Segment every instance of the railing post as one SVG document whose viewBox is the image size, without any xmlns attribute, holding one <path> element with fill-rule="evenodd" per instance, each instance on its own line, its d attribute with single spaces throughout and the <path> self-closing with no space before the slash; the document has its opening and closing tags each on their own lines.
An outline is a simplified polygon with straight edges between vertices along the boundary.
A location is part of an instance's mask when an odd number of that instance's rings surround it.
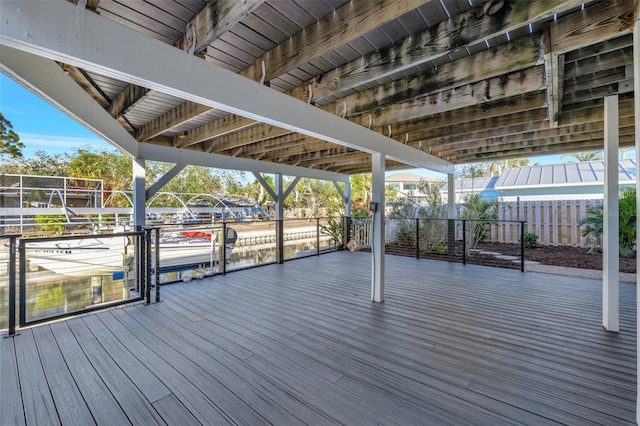
<svg viewBox="0 0 640 426">
<path fill-rule="evenodd" d="M 8 336 L 12 336 L 16 335 L 15 329 L 16 309 L 16 264 L 17 238 L 21 235 L 17 234 L 6 235 L 9 239 L 9 309 Z"/>
<path fill-rule="evenodd" d="M 447 257 L 449 262 L 455 261 L 455 219 L 447 219 Z"/>
<path fill-rule="evenodd" d="M 321 255 L 320 254 L 320 218 L 316 218 L 316 236 L 317 256 Z"/>
<path fill-rule="evenodd" d="M 351 219 L 349 216 L 345 216 L 343 224 L 344 222 L 343 238 L 342 243 L 343 249 L 347 249 L 347 243 L 350 241 L 351 237 Z"/>
<path fill-rule="evenodd" d="M 277 219 L 276 222 L 276 263 L 280 264 L 284 264 L 284 223 L 283 219 Z"/>
<path fill-rule="evenodd" d="M 419 218 L 416 218 L 416 249 L 415 256 L 416 254 L 416 259 L 419 259 L 420 257 L 420 242 L 419 244 L 420 238 L 420 233 Z"/>
<path fill-rule="evenodd" d="M 524 227 L 525 223 L 526 222 L 522 221 L 520 223 L 520 240 L 521 248 L 520 246 L 521 252 L 521 272 L 525 272 L 525 263 L 524 252 L 525 247 L 524 234 L 525 234 L 524 230 L 525 226 Z"/>
<path fill-rule="evenodd" d="M 144 228 L 144 243 L 145 247 L 144 264 L 144 278 L 145 284 L 144 291 L 146 304 L 151 304 L 151 282 L 150 278 L 151 260 L 152 245 L 151 236 L 152 228 Z"/>
<path fill-rule="evenodd" d="M 155 244 L 154 248 L 155 256 L 154 268 L 155 274 L 155 278 L 154 282 L 155 288 L 155 301 L 156 303 L 160 302 L 160 266 L 159 268 L 160 261 L 159 257 L 160 249 L 159 247 L 160 243 L 160 228 L 155 226 L 154 230 L 154 236 Z"/>
<path fill-rule="evenodd" d="M 463 219 L 462 222 L 463 243 L 463 265 L 466 265 L 466 219 Z"/>
<path fill-rule="evenodd" d="M 26 257 L 25 241 L 20 239 L 19 247 L 19 263 L 20 267 L 19 274 L 19 326 L 22 327 L 26 324 Z"/>
<path fill-rule="evenodd" d="M 227 226 L 226 221 L 223 221 L 222 228 L 222 236 L 219 240 L 218 245 L 218 262 L 219 270 L 224 276 L 226 273 L 226 250 L 227 230 Z"/>
</svg>

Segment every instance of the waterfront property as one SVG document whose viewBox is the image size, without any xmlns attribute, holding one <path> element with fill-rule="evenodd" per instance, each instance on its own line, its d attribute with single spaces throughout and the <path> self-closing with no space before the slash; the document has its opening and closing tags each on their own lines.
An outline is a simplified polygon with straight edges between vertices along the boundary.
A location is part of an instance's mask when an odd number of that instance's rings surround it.
<svg viewBox="0 0 640 426">
<path fill-rule="evenodd" d="M 340 258 L 330 268 L 312 264 L 294 278 L 308 282 L 316 272 L 333 289 L 363 297 L 341 315 L 355 320 L 351 332 L 369 324 L 377 345 L 352 362 L 331 341 L 305 342 L 302 320 L 290 322 L 292 341 L 317 352 L 324 367 L 336 356 L 335 375 L 319 372 L 335 395 L 323 408 L 320 390 L 299 387 L 313 364 L 305 364 L 305 370 L 269 373 L 269 367 L 252 370 L 270 384 L 262 395 L 251 388 L 218 388 L 223 379 L 201 383 L 202 369 L 181 366 L 174 393 L 160 392 L 147 401 L 166 401 L 161 410 L 177 413 L 188 404 L 207 424 L 230 419 L 246 424 L 260 421 L 263 403 L 282 416 L 269 421 L 286 424 L 289 414 L 322 424 L 316 413 L 356 424 L 360 413 L 381 422 L 399 420 L 384 416 L 401 393 L 411 403 L 411 395 L 429 399 L 434 422 L 509 422 L 619 423 L 633 420 L 633 410 L 624 399 L 634 396 L 633 347 L 634 330 L 624 310 L 631 298 L 617 281 L 617 215 L 604 216 L 602 298 L 574 304 L 562 281 L 547 292 L 532 283 L 510 296 L 500 291 L 511 279 L 492 270 L 488 293 L 470 293 L 479 279 L 476 269 L 465 269 L 453 284 L 466 286 L 458 292 L 447 275 L 413 265 L 385 274 L 385 171 L 424 167 L 447 176 L 448 219 L 454 219 L 455 164 L 605 149 L 604 211 L 617 212 L 618 148 L 640 144 L 640 2 L 628 0 L 499 1 L 417 0 L 298 0 L 291 2 L 272 0 L 170 0 L 158 2 L 2 0 L 0 70 L 132 157 L 134 227 L 145 225 L 145 204 L 188 164 L 251 171 L 274 202 L 276 263 L 284 262 L 284 201 L 301 177 L 334 181 L 350 215 L 350 174 L 371 172 L 371 266 L 338 275 Z M 441 339 L 417 350 L 420 355 L 443 351 L 449 368 L 443 375 L 437 357 L 428 358 L 422 371 L 439 375 L 422 380 L 428 390 L 404 379 L 413 376 L 413 364 L 400 353 L 387 365 L 380 347 L 402 348 L 384 340 L 385 318 L 396 299 L 438 300 L 424 283 L 447 286 L 443 305 L 403 304 L 393 322 L 407 331 L 439 322 L 437 311 L 450 320 L 442 323 L 444 333 L 461 332 L 464 345 L 476 337 L 505 357 L 476 365 L 477 349 L 459 345 L 449 351 Z M 88 327 L 66 331 L 63 324 L 47 326 L 73 371 L 51 379 L 53 394 L 72 395 L 75 377 L 94 376 L 82 394 L 98 395 L 99 387 L 120 395 L 107 373 L 98 380 L 82 357 L 91 350 L 80 345 L 99 342 L 83 318 L 78 321 Z M 328 321 L 314 318 L 314 327 L 328 326 L 329 312 L 340 304 L 328 290 L 281 307 L 283 316 L 324 305 Z M 281 411 L 270 395 L 282 382 L 283 397 L 310 398 L 308 415 Z M 174 164 L 157 182 L 146 182 L 147 160 Z M 385 281 L 410 277 L 400 293 L 385 300 Z M 119 397 L 120 405 L 112 402 L 108 422 L 119 423 L 118 407 L 128 409 L 137 399 Z M 204 387 L 198 404 L 180 391 L 197 383 Z M 557 355 L 540 358 L 537 373 L 527 369 L 547 349 L 571 362 L 556 364 Z M 357 278 L 369 277 L 370 291 L 347 288 Z M 600 305 L 605 333 L 592 320 L 598 313 L 582 311 Z M 16 346 L 18 367 L 35 353 Z M 350 388 L 355 397 L 344 408 L 339 388 Z M 29 406 L 29 372 L 19 379 Z M 118 373 L 96 347 L 102 368 Z M 273 291 L 282 299 L 296 292 L 279 286 Z M 108 392 L 104 391 L 95 412 L 108 406 Z M 447 221 L 447 235 L 455 235 L 455 220 Z M 180 341 L 171 334 L 162 334 L 167 345 Z M 259 362 L 253 353 L 244 353 L 243 362 Z M 108 328 L 123 323 L 117 318 L 103 321 Z M 424 423 L 423 411 L 406 421 Z M 470 352 L 469 367 L 457 357 Z M 518 348 L 511 351 L 500 345 L 506 340 Z M 192 328 L 206 323 L 193 316 Z M 257 298 L 253 317 L 265 300 Z M 287 188 L 283 176 L 296 177 Z M 518 274 L 517 285 L 531 280 Z M 244 301 L 226 299 L 233 308 Z M 207 413 L 198 413 L 196 407 L 210 407 Z M 144 358 L 146 369 L 158 367 Z M 272 186 L 263 174 L 275 175 Z M 215 368 L 208 358 L 202 367 Z M 153 338 L 147 328 L 141 338 Z M 257 284 L 269 277 L 261 272 Z M 480 312 L 493 321 L 483 323 Z M 116 310 L 107 315 L 130 315 Z M 532 382 L 518 374 L 527 371 Z M 250 329 L 238 335 L 250 338 Z"/>
<path fill-rule="evenodd" d="M 635 286 L 621 284 L 621 334 L 607 333 L 600 325 L 601 284 L 596 281 L 392 256 L 387 258 L 387 298 L 383 304 L 370 304 L 370 254 L 340 252 L 162 287 L 162 303 L 138 304 L 24 330 L 14 339 L 0 339 L 2 366 L 2 423 L 11 425 L 55 423 L 72 424 L 337 424 L 527 424 L 624 425 L 634 423 L 635 389 Z"/>
</svg>

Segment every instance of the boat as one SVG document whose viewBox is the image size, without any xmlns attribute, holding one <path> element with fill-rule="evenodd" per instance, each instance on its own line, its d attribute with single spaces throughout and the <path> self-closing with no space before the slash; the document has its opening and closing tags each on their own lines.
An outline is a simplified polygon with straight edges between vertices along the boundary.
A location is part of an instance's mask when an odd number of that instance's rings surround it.
<svg viewBox="0 0 640 426">
<path fill-rule="evenodd" d="M 26 259 L 30 262 L 30 267 L 37 266 L 61 275 L 79 277 L 116 274 L 128 269 L 133 259 L 133 242 L 126 236 L 115 235 L 111 237 L 92 237 L 41 242 L 26 243 Z M 217 233 L 213 232 L 176 231 L 162 236 L 159 241 L 159 272 L 163 273 L 182 270 L 195 269 L 199 267 L 214 268 L 219 261 Z M 232 228 L 227 228 L 225 247 L 225 261 L 229 261 L 238 233 Z M 152 268 L 155 267 L 154 251 L 152 253 Z"/>
</svg>

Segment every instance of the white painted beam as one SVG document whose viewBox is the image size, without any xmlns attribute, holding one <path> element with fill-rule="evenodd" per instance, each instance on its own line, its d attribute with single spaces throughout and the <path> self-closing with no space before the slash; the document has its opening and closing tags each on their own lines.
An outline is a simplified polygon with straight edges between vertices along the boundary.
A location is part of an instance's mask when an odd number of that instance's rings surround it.
<svg viewBox="0 0 640 426">
<path fill-rule="evenodd" d="M 634 81 L 634 105 L 636 113 L 635 116 L 635 137 L 636 165 L 640 164 L 640 114 L 636 112 L 640 111 L 640 2 L 636 2 L 636 17 L 633 33 L 633 51 L 634 63 L 633 67 Z M 637 304 L 636 309 L 637 313 L 636 318 L 636 336 L 640 327 L 640 285 L 636 285 L 636 294 Z M 637 387 L 636 416 L 636 422 L 640 425 L 640 380 L 636 377 Z M 640 371 L 640 339 L 637 339 L 637 349 L 636 353 L 637 363 L 637 371 Z M 637 262 L 636 282 L 640 284 L 640 256 L 636 256 Z M 636 223 L 640 223 L 640 198 L 637 198 L 637 202 Z M 640 193 L 640 179 L 636 179 L 636 188 L 637 194 Z M 640 247 L 640 233 L 637 233 L 636 247 Z"/>
<path fill-rule="evenodd" d="M 618 167 L 619 130 L 618 95 L 604 97 L 604 158 L 605 165 L 604 188 L 603 221 L 603 325 L 608 331 L 619 332 L 619 228 L 618 179 L 619 174 Z"/>
<path fill-rule="evenodd" d="M 385 157 L 381 154 L 372 154 L 372 201 L 378 206 L 373 214 L 372 233 L 372 276 L 371 301 L 380 303 L 384 301 L 385 267 L 384 260 L 385 262 Z"/>
<path fill-rule="evenodd" d="M 282 174 L 275 174 L 275 190 L 276 196 L 275 209 L 276 231 L 276 263 L 281 264 L 284 262 L 284 226 L 283 222 L 284 216 L 284 203 L 283 178 Z"/>
<path fill-rule="evenodd" d="M 146 189 L 145 193 L 145 197 L 147 201 L 152 197 L 174 177 L 181 172 L 184 168 L 186 164 L 175 164 L 169 171 L 162 176 L 148 188 Z"/>
<path fill-rule="evenodd" d="M 182 149 L 146 143 L 139 143 L 139 157 L 149 160 L 173 163 L 177 162 L 192 165 L 225 169 L 253 171 L 261 173 L 275 174 L 279 173 L 288 176 L 297 176 L 325 180 L 335 180 L 343 182 L 349 181 L 349 175 L 281 164 L 241 158 L 211 153 L 207 153 L 186 149 Z"/>
<path fill-rule="evenodd" d="M 87 14 L 85 26 L 77 25 L 74 6 L 70 3 L 45 2 L 3 1 L 0 28 L 0 44 L 64 62 L 87 70 L 205 105 L 213 107 L 334 143 L 371 153 L 381 153 L 388 158 L 409 165 L 446 173 L 454 173 L 452 164 L 343 119 L 209 63 L 203 60 L 96 14 Z"/>
<path fill-rule="evenodd" d="M 253 174 L 256 178 L 265 191 L 267 192 L 274 202 L 277 201 L 277 196 L 273 189 L 272 189 L 264 178 L 261 174 L 257 172 L 253 172 Z"/>
<path fill-rule="evenodd" d="M 301 178 L 300 176 L 296 176 L 292 182 L 291 182 L 283 193 L 283 197 L 282 201 L 284 204 L 284 202 L 291 192 L 295 187 L 300 180 Z"/>
<path fill-rule="evenodd" d="M 0 69 L 7 75 L 94 133 L 132 157 L 137 157 L 138 142 L 105 110 L 92 98 L 69 76 L 54 61 L 5 46 L 0 47 Z"/>
<path fill-rule="evenodd" d="M 133 190 L 133 223 L 135 227 L 144 226 L 146 222 L 146 214 L 145 210 L 146 206 L 145 181 L 146 173 L 146 163 L 144 159 L 134 158 L 132 162 L 132 174 L 133 180 L 132 184 Z"/>
<path fill-rule="evenodd" d="M 133 158 L 143 158 L 147 160 L 187 164 L 225 169 L 255 171 L 267 173 L 281 173 L 286 175 L 345 182 L 349 181 L 348 175 L 280 164 L 264 162 L 155 145 L 147 143 L 140 143 L 131 135 L 106 111 L 79 86 L 54 62 L 49 59 L 4 46 L 0 50 L 0 69 L 6 74 L 102 138 Z"/>
</svg>

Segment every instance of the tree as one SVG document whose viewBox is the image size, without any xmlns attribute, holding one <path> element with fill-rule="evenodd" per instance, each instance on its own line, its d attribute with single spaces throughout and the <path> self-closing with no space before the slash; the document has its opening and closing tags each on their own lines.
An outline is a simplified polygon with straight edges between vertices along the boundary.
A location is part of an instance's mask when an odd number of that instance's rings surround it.
<svg viewBox="0 0 640 426">
<path fill-rule="evenodd" d="M 117 151 L 102 151 L 98 152 L 94 151 L 89 147 L 75 149 L 75 153 L 70 159 L 68 171 L 69 176 L 103 180 L 105 190 L 121 190 L 119 191 L 131 190 L 131 183 L 132 163 L 130 158 Z"/>
<path fill-rule="evenodd" d="M 68 154 L 50 154 L 45 151 L 40 150 L 35 152 L 33 157 L 29 158 L 20 157 L 16 159 L 17 169 L 14 173 L 44 176 L 69 176 L 69 168 L 70 158 Z"/>
<path fill-rule="evenodd" d="M 23 156 L 22 151 L 25 145 L 21 142 L 17 133 L 13 131 L 13 127 L 10 121 L 6 119 L 2 113 L 0 113 L 0 155 L 8 155 L 12 158 L 18 158 Z"/>
<path fill-rule="evenodd" d="M 604 158 L 602 151 L 583 151 L 585 152 L 580 152 L 563 155 L 563 157 L 570 157 L 574 158 L 580 162 L 584 162 L 593 161 L 603 160 Z"/>
<path fill-rule="evenodd" d="M 620 194 L 618 199 L 619 229 L 619 254 L 623 257 L 631 257 L 635 254 L 636 230 L 636 189 L 633 187 L 623 189 Z M 604 227 L 603 205 L 588 208 L 585 216 L 580 220 L 579 225 L 584 227 L 582 234 L 584 236 L 588 235 L 592 237 L 587 247 L 587 251 L 594 253 L 600 248 L 602 235 Z"/>
</svg>

